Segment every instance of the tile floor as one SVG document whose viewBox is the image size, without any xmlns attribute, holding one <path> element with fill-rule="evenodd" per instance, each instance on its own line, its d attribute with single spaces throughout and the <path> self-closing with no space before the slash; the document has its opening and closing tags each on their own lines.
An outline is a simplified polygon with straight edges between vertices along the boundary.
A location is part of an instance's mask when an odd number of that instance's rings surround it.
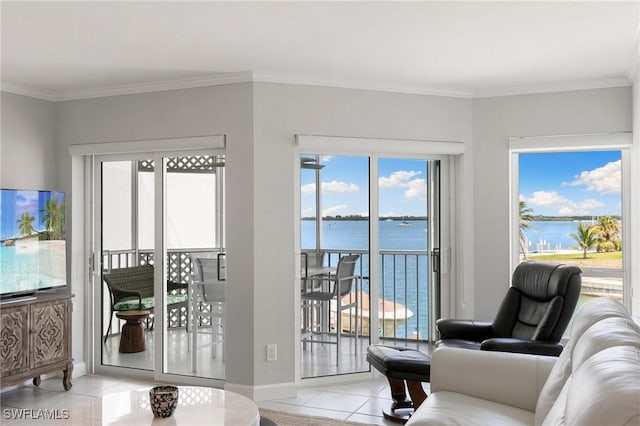
<svg viewBox="0 0 640 426">
<path fill-rule="evenodd" d="M 259 401 L 257 405 L 263 408 L 360 422 L 375 425 L 398 425 L 383 419 L 381 411 L 383 407 L 388 407 L 391 401 L 389 389 L 385 379 L 380 379 L 350 384 L 335 385 L 300 389 L 296 398 Z M 33 420 L 18 420 L 9 418 L 7 409 L 16 408 L 39 409 L 60 409 L 76 407 L 78 413 L 90 413 L 97 397 L 107 394 L 142 387 L 150 387 L 154 384 L 150 382 L 89 375 L 73 379 L 73 387 L 66 393 L 62 388 L 60 378 L 54 378 L 43 381 L 39 388 L 30 385 L 0 393 L 0 424 L 15 426 L 33 424 Z M 55 424 L 88 426 L 86 415 L 75 417 L 71 415 L 69 419 Z M 49 421 L 41 424 L 51 424 Z"/>
</svg>

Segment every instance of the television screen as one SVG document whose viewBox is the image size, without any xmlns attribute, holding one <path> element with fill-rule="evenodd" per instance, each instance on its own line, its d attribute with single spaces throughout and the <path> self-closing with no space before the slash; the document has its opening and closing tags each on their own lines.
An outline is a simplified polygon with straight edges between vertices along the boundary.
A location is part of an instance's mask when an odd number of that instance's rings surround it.
<svg viewBox="0 0 640 426">
<path fill-rule="evenodd" d="M 65 199 L 64 192 L 3 189 L 0 192 L 0 297 L 28 294 L 41 290 L 66 286 Z"/>
</svg>

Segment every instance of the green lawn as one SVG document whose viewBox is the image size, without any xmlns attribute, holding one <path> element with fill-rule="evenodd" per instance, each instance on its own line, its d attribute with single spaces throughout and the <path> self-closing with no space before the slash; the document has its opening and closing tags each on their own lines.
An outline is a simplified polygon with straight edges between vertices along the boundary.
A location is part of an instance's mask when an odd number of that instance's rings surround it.
<svg viewBox="0 0 640 426">
<path fill-rule="evenodd" d="M 603 253 L 587 252 L 587 259 L 583 259 L 583 255 L 580 251 L 573 253 L 566 253 L 534 254 L 530 254 L 528 259 L 537 261 L 564 262 L 584 267 L 618 268 L 622 268 L 622 252 L 609 252 Z"/>
</svg>

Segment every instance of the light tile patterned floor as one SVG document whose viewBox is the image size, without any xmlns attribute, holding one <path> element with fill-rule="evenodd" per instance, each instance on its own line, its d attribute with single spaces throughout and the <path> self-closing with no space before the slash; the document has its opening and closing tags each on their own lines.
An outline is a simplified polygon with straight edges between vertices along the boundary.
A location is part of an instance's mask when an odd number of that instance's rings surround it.
<svg viewBox="0 0 640 426">
<path fill-rule="evenodd" d="M 390 392 L 386 380 L 382 379 L 349 384 L 335 385 L 312 388 L 304 388 L 298 391 L 297 398 L 292 398 L 260 401 L 256 404 L 260 407 L 276 410 L 355 421 L 375 425 L 398 425 L 383 419 L 381 409 L 391 404 Z M 74 412 L 84 412 L 83 419 L 72 418 L 55 424 L 80 425 L 90 425 L 94 422 L 91 417 L 96 397 L 125 390 L 154 386 L 152 382 L 139 381 L 109 377 L 88 375 L 74 379 L 72 388 L 66 393 L 62 388 L 60 378 L 54 378 L 43 381 L 38 389 L 31 385 L 5 391 L 0 394 L 1 416 L 0 424 L 15 426 L 33 424 L 32 421 L 9 419 L 4 410 L 14 408 L 41 409 L 63 409 L 71 405 L 87 409 Z M 425 384 L 427 391 L 429 384 Z"/>
</svg>

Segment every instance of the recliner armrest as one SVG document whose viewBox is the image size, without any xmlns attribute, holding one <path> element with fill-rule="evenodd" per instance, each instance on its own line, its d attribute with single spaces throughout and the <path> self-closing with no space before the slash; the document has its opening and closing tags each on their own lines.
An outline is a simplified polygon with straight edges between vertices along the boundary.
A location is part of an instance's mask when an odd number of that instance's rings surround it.
<svg viewBox="0 0 640 426">
<path fill-rule="evenodd" d="M 538 396 L 557 358 L 553 357 L 525 354 L 472 350 L 456 348 L 443 347 L 435 350 L 432 355 L 431 372 L 431 393 L 443 391 L 459 393 L 534 412 L 536 407 Z"/>
<path fill-rule="evenodd" d="M 563 346 L 557 343 L 544 342 L 532 340 L 512 338 L 491 338 L 486 340 L 482 341 L 480 349 L 482 350 L 530 354 L 548 356 L 559 356 L 563 349 Z"/>
<path fill-rule="evenodd" d="M 493 323 L 462 319 L 440 319 L 436 322 L 436 326 L 440 333 L 440 340 L 453 339 L 468 340 L 480 342 L 492 337 L 492 324 Z"/>
</svg>

